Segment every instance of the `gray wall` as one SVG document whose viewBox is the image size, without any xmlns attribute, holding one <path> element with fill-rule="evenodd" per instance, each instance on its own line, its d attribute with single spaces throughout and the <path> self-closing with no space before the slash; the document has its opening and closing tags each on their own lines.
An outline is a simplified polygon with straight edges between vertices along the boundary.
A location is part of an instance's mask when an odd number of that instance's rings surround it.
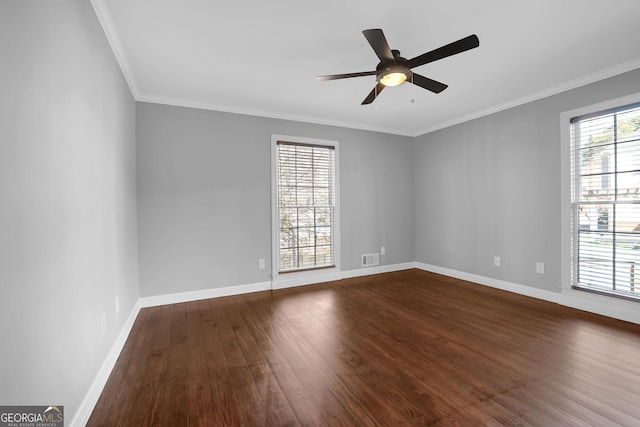
<svg viewBox="0 0 640 427">
<path fill-rule="evenodd" d="M 270 155 L 271 133 L 339 141 L 341 230 L 341 270 L 360 269 L 360 254 L 378 251 L 380 246 L 386 246 L 387 255 L 381 257 L 381 265 L 414 261 L 412 138 L 320 125 L 161 105 L 138 103 L 137 108 L 139 260 L 141 295 L 148 296 L 270 281 L 271 239 L 271 164 Z M 258 269 L 258 258 L 266 259 L 267 269 Z"/>
<path fill-rule="evenodd" d="M 0 376 L 0 404 L 64 405 L 68 422 L 85 396 L 139 296 L 137 275 L 135 165 L 135 104 L 89 1 L 14 1 L 0 1 L 0 81 L 2 85 L 0 100 Z M 101 334 L 101 313 L 106 315 L 106 335 Z M 120 297 L 120 314 L 115 316 L 115 297 Z"/>
<path fill-rule="evenodd" d="M 560 113 L 637 92 L 640 85 L 640 69 L 432 133 L 416 138 L 415 156 L 416 260 L 432 265 L 557 292 L 561 285 L 561 210 Z M 545 262 L 545 275 L 535 273 L 536 261 Z M 492 266 L 495 255 L 502 257 L 502 267 Z"/>
</svg>

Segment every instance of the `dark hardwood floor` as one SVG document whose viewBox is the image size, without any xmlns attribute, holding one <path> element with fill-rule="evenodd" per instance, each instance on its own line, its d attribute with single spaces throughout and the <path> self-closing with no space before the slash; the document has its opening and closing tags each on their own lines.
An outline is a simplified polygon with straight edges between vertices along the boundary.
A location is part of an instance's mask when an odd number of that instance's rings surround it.
<svg viewBox="0 0 640 427">
<path fill-rule="evenodd" d="M 334 425 L 338 426 L 457 425 L 579 426 L 640 425 L 640 326 L 418 270 L 408 270 L 317 285 L 142 309 L 125 346 L 89 421 L 89 426 L 201 426 Z"/>
</svg>

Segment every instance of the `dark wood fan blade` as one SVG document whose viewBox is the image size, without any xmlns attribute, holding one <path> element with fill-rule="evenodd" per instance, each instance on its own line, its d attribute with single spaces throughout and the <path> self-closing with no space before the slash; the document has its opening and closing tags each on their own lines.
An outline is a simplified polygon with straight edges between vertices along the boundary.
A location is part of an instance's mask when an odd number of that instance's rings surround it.
<svg viewBox="0 0 640 427">
<path fill-rule="evenodd" d="M 475 35 L 472 35 L 446 45 L 434 50 L 418 56 L 409 60 L 406 65 L 410 68 L 413 68 L 441 59 L 478 47 L 479 45 L 479 38 Z"/>
<path fill-rule="evenodd" d="M 446 89 L 448 85 L 428 78 L 418 74 L 412 72 L 412 83 L 423 88 L 435 93 L 439 93 Z"/>
<path fill-rule="evenodd" d="M 375 75 L 377 71 L 369 71 L 365 72 L 362 72 L 350 73 L 334 75 L 329 75 L 317 76 L 317 80 L 325 81 L 330 80 L 334 80 L 348 78 L 366 76 Z"/>
<path fill-rule="evenodd" d="M 364 30 L 363 33 L 365 37 L 375 52 L 378 57 L 382 62 L 387 61 L 394 61 L 394 57 L 382 30 L 380 29 L 371 29 L 367 30 Z"/>
<path fill-rule="evenodd" d="M 371 104 L 385 87 L 382 83 L 378 83 L 365 99 L 362 101 L 361 105 Z"/>
</svg>

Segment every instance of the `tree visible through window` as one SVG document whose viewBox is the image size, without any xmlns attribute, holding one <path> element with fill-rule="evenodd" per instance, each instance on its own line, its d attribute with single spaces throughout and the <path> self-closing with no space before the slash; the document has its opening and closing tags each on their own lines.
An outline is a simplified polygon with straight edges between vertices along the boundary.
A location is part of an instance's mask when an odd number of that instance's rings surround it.
<svg viewBox="0 0 640 427">
<path fill-rule="evenodd" d="M 279 268 L 281 272 L 313 268 L 334 266 L 334 226 L 335 204 L 335 150 L 333 146 L 306 144 L 278 141 L 276 154 L 277 174 L 277 204 L 279 252 Z"/>
<path fill-rule="evenodd" d="M 572 170 L 573 194 L 572 198 L 573 218 L 573 253 L 574 287 L 640 298 L 640 105 L 635 105 L 572 119 Z"/>
</svg>

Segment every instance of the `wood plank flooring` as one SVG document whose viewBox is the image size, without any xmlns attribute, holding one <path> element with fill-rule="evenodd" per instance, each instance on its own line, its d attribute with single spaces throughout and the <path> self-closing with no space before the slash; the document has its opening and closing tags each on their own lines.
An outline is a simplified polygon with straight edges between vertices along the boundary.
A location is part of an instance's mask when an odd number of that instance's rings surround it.
<svg viewBox="0 0 640 427">
<path fill-rule="evenodd" d="M 530 298 L 418 270 L 408 270 L 315 285 L 142 309 L 88 424 L 92 426 L 355 426 L 448 425 L 580 426 L 640 425 L 640 326 L 587 313 Z"/>
</svg>

